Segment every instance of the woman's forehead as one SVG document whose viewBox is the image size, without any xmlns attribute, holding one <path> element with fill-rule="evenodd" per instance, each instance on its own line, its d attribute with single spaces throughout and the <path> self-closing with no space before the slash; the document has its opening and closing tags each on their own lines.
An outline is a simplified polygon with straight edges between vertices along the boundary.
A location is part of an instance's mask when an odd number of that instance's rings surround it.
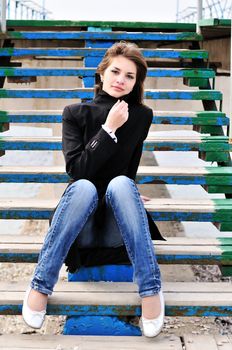
<svg viewBox="0 0 232 350">
<path fill-rule="evenodd" d="M 137 68 L 135 63 L 131 60 L 121 55 L 119 55 L 112 58 L 110 63 L 109 66 L 111 67 L 113 66 L 121 70 L 124 70 L 134 74 L 137 72 Z"/>
</svg>

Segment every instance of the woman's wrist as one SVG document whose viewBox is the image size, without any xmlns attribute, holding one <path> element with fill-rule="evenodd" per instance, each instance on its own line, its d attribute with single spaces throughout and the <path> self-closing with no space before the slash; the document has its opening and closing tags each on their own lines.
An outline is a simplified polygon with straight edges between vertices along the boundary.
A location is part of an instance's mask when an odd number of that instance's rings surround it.
<svg viewBox="0 0 232 350">
<path fill-rule="evenodd" d="M 111 132 L 115 133 L 117 129 L 112 127 L 112 126 L 107 124 L 106 122 L 104 125 L 103 123 L 104 127 L 105 127 Z"/>
<path fill-rule="evenodd" d="M 109 128 L 106 124 L 103 124 L 102 127 L 111 137 L 117 144 L 117 138 L 113 130 Z"/>
</svg>

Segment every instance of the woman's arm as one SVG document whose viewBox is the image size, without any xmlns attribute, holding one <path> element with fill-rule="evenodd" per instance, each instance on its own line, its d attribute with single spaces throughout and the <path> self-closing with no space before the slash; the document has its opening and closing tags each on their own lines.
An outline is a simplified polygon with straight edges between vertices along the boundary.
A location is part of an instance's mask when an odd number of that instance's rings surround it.
<svg viewBox="0 0 232 350">
<path fill-rule="evenodd" d="M 101 128 L 91 140 L 84 146 L 83 136 L 80 129 L 71 112 L 69 106 L 66 106 L 63 112 L 62 144 L 66 165 L 66 170 L 69 176 L 75 180 L 83 178 L 93 180 L 96 173 L 104 164 L 117 150 L 118 146 L 105 130 Z"/>
<path fill-rule="evenodd" d="M 135 180 L 136 175 L 137 171 L 140 161 L 142 155 L 143 147 L 143 143 L 146 138 L 148 134 L 151 123 L 152 123 L 153 113 L 152 109 L 149 108 L 146 114 L 144 122 L 145 124 L 144 130 L 140 140 L 137 145 L 132 156 L 128 169 L 128 177 L 129 177 L 134 180 Z"/>
</svg>

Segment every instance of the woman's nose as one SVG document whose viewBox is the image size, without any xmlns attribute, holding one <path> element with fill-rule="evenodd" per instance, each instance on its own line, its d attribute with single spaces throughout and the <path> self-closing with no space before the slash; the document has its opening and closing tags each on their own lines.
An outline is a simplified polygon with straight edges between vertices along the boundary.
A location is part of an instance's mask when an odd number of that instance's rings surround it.
<svg viewBox="0 0 232 350">
<path fill-rule="evenodd" d="M 122 75 L 118 75 L 117 78 L 117 82 L 121 84 L 123 84 L 125 81 L 125 77 Z"/>
</svg>

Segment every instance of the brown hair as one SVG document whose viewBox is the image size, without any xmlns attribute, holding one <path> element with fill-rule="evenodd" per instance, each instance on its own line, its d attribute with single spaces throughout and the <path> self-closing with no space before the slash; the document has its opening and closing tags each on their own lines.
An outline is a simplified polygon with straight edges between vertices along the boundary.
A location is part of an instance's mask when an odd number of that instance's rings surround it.
<svg viewBox="0 0 232 350">
<path fill-rule="evenodd" d="M 98 66 L 96 73 L 96 77 L 95 94 L 99 93 L 102 89 L 102 82 L 100 81 L 100 77 L 111 63 L 112 59 L 117 56 L 120 55 L 134 62 L 137 68 L 136 81 L 133 89 L 130 93 L 130 97 L 134 102 L 141 103 L 143 102 L 144 86 L 144 82 L 146 77 L 147 69 L 147 65 L 145 59 L 141 53 L 137 45 L 133 43 L 130 43 L 121 41 L 116 43 L 107 50 L 101 62 Z"/>
</svg>

